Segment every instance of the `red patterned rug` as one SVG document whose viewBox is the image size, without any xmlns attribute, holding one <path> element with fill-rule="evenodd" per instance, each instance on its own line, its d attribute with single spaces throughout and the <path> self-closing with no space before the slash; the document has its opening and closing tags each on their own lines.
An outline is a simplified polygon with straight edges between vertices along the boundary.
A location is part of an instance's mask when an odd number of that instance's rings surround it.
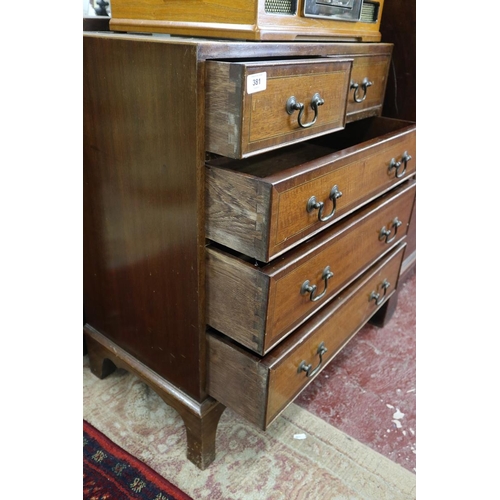
<svg viewBox="0 0 500 500">
<path fill-rule="evenodd" d="M 192 498 L 184 493 L 145 464 L 140 461 L 115 444 L 90 424 L 83 420 L 83 500 L 192 500 Z"/>
</svg>

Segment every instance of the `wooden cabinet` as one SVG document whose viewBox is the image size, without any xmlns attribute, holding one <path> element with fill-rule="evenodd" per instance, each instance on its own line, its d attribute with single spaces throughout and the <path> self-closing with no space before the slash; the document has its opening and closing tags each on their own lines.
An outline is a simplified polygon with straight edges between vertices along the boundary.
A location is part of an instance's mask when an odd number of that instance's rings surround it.
<svg viewBox="0 0 500 500">
<path fill-rule="evenodd" d="M 214 459 L 216 425 L 226 405 L 265 429 L 376 312 L 394 310 L 400 270 L 415 193 L 416 152 L 414 123 L 380 117 L 392 45 L 380 43 L 291 43 L 223 41 L 173 37 L 89 32 L 84 35 L 84 295 L 86 319 L 84 331 L 92 372 L 102 378 L 118 366 L 133 372 L 179 412 L 186 425 L 188 457 L 202 469 Z"/>
<path fill-rule="evenodd" d="M 304 0 L 174 0 L 143 0 L 139 2 L 131 2 L 127 0 L 113 0 L 111 28 L 118 31 L 165 33 L 179 35 L 225 38 L 238 38 L 246 40 L 258 40 L 297 41 L 315 39 L 324 40 L 355 41 L 376 42 L 380 41 L 380 24 L 385 0 L 365 1 L 362 6 L 359 21 L 353 23 L 351 15 L 345 22 L 345 12 L 356 11 L 355 6 L 347 5 L 342 15 L 336 18 L 321 18 L 315 8 L 309 9 L 306 17 L 304 10 Z M 327 6 L 327 0 L 321 2 L 322 8 L 331 11 Z"/>
</svg>

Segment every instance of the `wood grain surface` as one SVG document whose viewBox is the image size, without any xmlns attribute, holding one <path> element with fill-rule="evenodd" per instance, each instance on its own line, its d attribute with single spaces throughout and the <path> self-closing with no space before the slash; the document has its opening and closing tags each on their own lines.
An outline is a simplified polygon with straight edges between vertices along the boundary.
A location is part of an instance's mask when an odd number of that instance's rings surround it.
<svg viewBox="0 0 500 500">
<path fill-rule="evenodd" d="M 208 151 L 233 158 L 241 158 L 320 134 L 344 128 L 348 92 L 352 60 L 326 59 L 304 60 L 243 62 L 206 61 L 206 68 L 206 146 Z M 287 101 L 291 96 L 304 105 L 302 123 L 306 125 L 313 122 L 314 113 L 311 107 L 312 98 L 318 92 L 325 103 L 318 107 L 317 121 L 308 128 L 302 128 L 298 122 L 298 110 L 289 115 L 286 110 Z M 247 88 L 247 77 L 256 74 L 265 74 L 266 87 L 254 93 Z"/>
<path fill-rule="evenodd" d="M 396 288 L 405 245 L 403 242 L 345 289 L 328 305 L 269 353 L 262 358 L 245 350 L 237 344 L 214 331 L 208 331 L 208 390 L 209 394 L 256 425 L 265 430 L 273 421 L 314 378 L 297 369 L 303 360 L 314 368 L 319 364 L 318 347 L 322 341 L 328 349 L 323 358 L 318 374 L 359 330 L 384 304 L 391 296 Z M 388 280 L 390 285 L 384 300 L 377 305 L 370 297 L 371 293 L 378 290 L 383 280 Z"/>
<path fill-rule="evenodd" d="M 377 259 L 386 253 L 405 236 L 415 194 L 414 181 L 410 180 L 316 237 L 290 251 L 285 255 L 268 264 L 255 264 L 221 249 L 207 247 L 207 324 L 261 355 L 267 352 L 295 328 L 307 319 L 364 271 Z M 322 274 L 327 265 L 335 275 L 327 283 L 327 290 L 322 299 L 312 302 L 309 294 L 301 294 L 302 285 L 307 280 L 317 287 L 317 295 L 321 294 L 325 286 Z M 380 231 L 384 226 L 388 227 L 396 216 L 402 223 L 393 241 L 388 244 L 378 238 Z"/>
<path fill-rule="evenodd" d="M 354 90 L 350 88 L 347 107 L 347 116 L 346 120 L 349 122 L 359 118 L 359 116 L 362 112 L 364 117 L 368 116 L 367 111 L 380 114 L 383 106 L 391 59 L 391 54 L 381 56 L 371 56 L 356 58 L 353 65 L 351 76 L 351 82 L 356 83 L 360 86 L 357 95 L 358 99 L 362 99 L 364 92 L 361 87 L 365 77 L 373 84 L 366 89 L 366 98 L 361 102 L 354 101 Z"/>
<path fill-rule="evenodd" d="M 84 36 L 84 300 L 87 323 L 195 399 L 201 400 L 204 396 L 204 328 L 204 216 L 203 125 L 204 101 L 198 90 L 200 86 L 195 46 L 138 42 L 105 36 Z"/>
<path fill-rule="evenodd" d="M 144 0 L 140 2 L 134 2 L 130 0 L 114 0 L 111 28 L 118 31 L 167 33 L 177 35 L 201 36 L 219 38 L 236 38 L 250 40 L 327 40 L 379 42 L 381 38 L 379 29 L 383 11 L 384 0 L 379 0 L 379 16 L 375 22 L 349 22 L 327 19 L 307 18 L 303 16 L 303 0 L 298 0 L 297 14 L 278 15 L 265 12 L 264 0 L 212 0 L 208 1 L 196 0 L 187 1 L 183 0 Z"/>
<path fill-rule="evenodd" d="M 342 141 L 340 150 L 337 145 L 337 133 L 326 136 L 320 141 L 310 141 L 240 161 L 219 158 L 207 163 L 207 201 L 206 224 L 208 238 L 232 249 L 264 262 L 268 262 L 306 239 L 330 226 L 366 203 L 400 183 L 414 173 L 416 168 L 416 133 L 414 124 L 377 117 L 371 120 L 373 124 L 366 120 L 356 127 L 357 133 Z M 319 210 L 307 211 L 308 200 L 313 196 L 325 206 L 323 218 L 332 212 L 333 204 L 328 196 L 335 185 L 342 194 L 337 200 L 334 216 L 325 222 L 318 219 Z M 394 170 L 388 170 L 392 160 L 400 161 L 405 151 L 411 156 L 403 176 L 396 178 Z"/>
</svg>

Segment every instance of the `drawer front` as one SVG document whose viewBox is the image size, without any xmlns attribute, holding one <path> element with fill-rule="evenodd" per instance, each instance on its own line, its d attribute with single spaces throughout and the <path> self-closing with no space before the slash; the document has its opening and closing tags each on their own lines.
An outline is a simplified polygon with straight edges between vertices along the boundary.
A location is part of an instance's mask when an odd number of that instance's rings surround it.
<svg viewBox="0 0 500 500">
<path fill-rule="evenodd" d="M 284 258 L 265 266 L 256 266 L 249 262 L 220 250 L 207 248 L 207 324 L 259 354 L 265 354 L 283 338 L 322 307 L 341 290 L 402 239 L 406 233 L 415 194 L 415 182 L 410 181 L 362 209 L 321 235 L 289 252 Z"/>
<path fill-rule="evenodd" d="M 327 310 L 318 323 L 317 327 L 308 337 L 307 341 L 300 344 L 288 355 L 270 368 L 269 381 L 269 392 L 267 410 L 267 423 L 274 419 L 324 367 L 341 349 L 346 343 L 368 320 L 382 304 L 396 289 L 402 260 L 404 253 L 403 248 L 391 255 L 377 270 L 362 278 L 352 287 L 338 297 L 332 307 L 334 314 Z M 299 371 L 299 367 L 310 364 L 312 368 L 308 371 L 303 370 Z M 320 346 L 324 346 L 327 351 L 321 354 Z M 338 303 L 343 304 L 339 308 Z"/>
<path fill-rule="evenodd" d="M 303 261 L 287 274 L 274 281 L 271 286 L 267 329 L 265 343 L 269 348 L 276 344 L 301 318 L 307 317 L 324 303 L 333 297 L 336 292 L 406 235 L 414 199 L 414 188 L 398 196 L 365 217 L 355 217 L 351 226 L 325 245 L 319 248 L 307 259 Z M 314 290 L 310 293 L 305 285 L 306 281 Z M 381 237 L 382 230 L 388 232 L 387 237 Z M 327 268 L 332 275 L 328 279 Z"/>
<path fill-rule="evenodd" d="M 220 158 L 207 163 L 206 188 L 206 234 L 209 239 L 263 262 L 268 262 L 310 237 L 335 223 L 359 207 L 413 175 L 416 169 L 416 127 L 413 123 L 376 117 L 352 124 L 343 131 L 317 139 L 245 160 L 231 160 Z M 339 133 L 342 137 L 349 134 L 342 149 L 337 151 L 332 145 L 338 142 Z"/>
<path fill-rule="evenodd" d="M 369 146 L 361 152 L 346 158 L 337 156 L 330 162 L 325 158 L 327 164 L 318 168 L 312 178 L 310 173 L 295 181 L 292 187 L 281 191 L 277 189 L 274 211 L 277 215 L 276 233 L 271 240 L 271 246 L 275 254 L 285 250 L 293 240 L 305 238 L 336 221 L 368 200 L 380 194 L 414 173 L 416 168 L 416 149 L 415 130 L 403 135 L 391 137 L 386 141 Z M 397 169 L 397 163 L 403 164 Z"/>
<path fill-rule="evenodd" d="M 208 151 L 232 158 L 241 158 L 332 131 L 344 128 L 352 59 L 336 60 L 326 58 L 317 60 L 295 61 L 240 62 L 206 61 L 206 142 Z"/>
<path fill-rule="evenodd" d="M 385 94 L 390 63 L 390 55 L 375 56 L 360 57 L 355 59 L 352 70 L 349 93 L 347 108 L 347 122 L 381 113 Z"/>
<path fill-rule="evenodd" d="M 208 393 L 264 430 L 322 370 L 394 292 L 396 288 L 405 245 L 401 244 L 388 255 L 340 293 L 334 301 L 319 312 L 266 356 L 262 358 L 251 354 L 215 332 L 208 333 L 208 374 L 207 381 Z"/>
</svg>

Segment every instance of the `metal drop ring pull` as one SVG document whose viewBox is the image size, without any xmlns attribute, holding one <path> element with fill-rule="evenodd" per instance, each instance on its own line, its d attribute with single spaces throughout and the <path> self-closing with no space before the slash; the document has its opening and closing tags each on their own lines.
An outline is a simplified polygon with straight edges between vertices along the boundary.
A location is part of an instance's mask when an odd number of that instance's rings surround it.
<svg viewBox="0 0 500 500">
<path fill-rule="evenodd" d="M 383 292 L 382 296 L 379 292 L 372 291 L 369 298 L 369 301 L 374 300 L 375 300 L 375 304 L 378 306 L 384 301 L 387 291 L 390 286 L 390 284 L 385 278 L 380 286 L 381 287 L 383 291 Z"/>
<path fill-rule="evenodd" d="M 315 302 L 323 298 L 327 290 L 328 280 L 335 275 L 330 271 L 330 267 L 328 265 L 323 271 L 322 276 L 322 280 L 323 278 L 325 284 L 323 292 L 319 295 L 316 296 L 315 294 L 317 290 L 317 285 L 310 285 L 310 281 L 308 279 L 302 284 L 300 292 L 303 296 L 308 293 L 310 294 L 310 301 Z"/>
<path fill-rule="evenodd" d="M 308 200 L 306 208 L 308 213 L 310 213 L 314 210 L 319 209 L 318 216 L 318 220 L 322 222 L 327 221 L 333 217 L 336 210 L 336 200 L 341 197 L 343 193 L 339 190 L 337 185 L 334 185 L 331 190 L 329 195 L 329 199 L 333 202 L 333 207 L 331 213 L 323 218 L 324 203 L 317 201 L 315 196 L 313 196 Z"/>
<path fill-rule="evenodd" d="M 397 218 L 399 217 L 395 217 L 392 222 L 391 225 L 391 229 L 387 229 L 384 225 L 380 231 L 379 236 L 379 240 L 381 241 L 385 239 L 385 243 L 389 243 L 391 242 L 396 238 L 397 232 L 398 227 L 402 225 L 402 222 Z M 391 239 L 389 237 L 391 234 L 393 228 L 394 230 L 394 234 Z"/>
<path fill-rule="evenodd" d="M 311 100 L 311 107 L 314 111 L 314 117 L 312 121 L 306 124 L 302 123 L 302 118 L 305 107 L 303 103 L 297 102 L 296 98 L 292 95 L 287 101 L 286 106 L 286 110 L 289 115 L 293 114 L 295 110 L 299 110 L 299 114 L 297 119 L 298 123 L 301 128 L 308 128 L 315 124 L 317 120 L 318 114 L 318 107 L 324 104 L 324 100 L 321 98 L 319 93 L 315 93 Z"/>
<path fill-rule="evenodd" d="M 313 377 L 319 371 L 322 364 L 323 359 L 323 355 L 329 350 L 325 347 L 324 342 L 320 342 L 322 343 L 318 346 L 317 353 L 320 357 L 320 361 L 315 369 L 311 371 L 312 364 L 308 364 L 303 360 L 300 364 L 297 371 L 299 373 L 305 371 L 307 377 Z"/>
<path fill-rule="evenodd" d="M 357 94 L 359 89 L 359 84 L 355 82 L 351 81 L 350 85 L 350 89 L 354 89 L 354 92 L 353 97 L 355 102 L 359 103 L 363 102 L 366 98 L 367 92 L 367 88 L 373 85 L 373 84 L 366 76 L 361 83 L 361 87 L 363 88 L 364 92 L 363 96 L 360 99 Z"/>
<path fill-rule="evenodd" d="M 395 170 L 395 177 L 398 178 L 402 178 L 405 174 L 407 166 L 407 162 L 411 160 L 413 158 L 407 153 L 409 152 L 405 151 L 402 156 L 401 161 L 397 162 L 394 158 L 392 158 L 388 169 L 389 174 L 394 168 Z M 401 166 L 403 166 L 403 170 L 401 171 L 399 170 Z"/>
</svg>

